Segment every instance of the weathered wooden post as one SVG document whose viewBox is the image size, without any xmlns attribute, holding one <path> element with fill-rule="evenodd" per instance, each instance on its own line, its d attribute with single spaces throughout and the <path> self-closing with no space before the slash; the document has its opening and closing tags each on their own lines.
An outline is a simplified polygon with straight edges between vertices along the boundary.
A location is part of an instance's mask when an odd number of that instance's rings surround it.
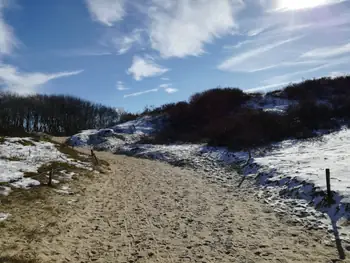
<svg viewBox="0 0 350 263">
<path fill-rule="evenodd" d="M 53 170 L 52 168 L 49 174 L 49 177 L 48 186 L 51 186 L 52 184 L 52 182 Z"/>
<path fill-rule="evenodd" d="M 91 149 L 91 155 L 94 160 L 95 160 L 97 166 L 98 164 L 99 166 L 99 162 L 98 159 L 93 151 L 93 149 Z"/>
<path fill-rule="evenodd" d="M 327 194 L 328 204 L 331 205 L 332 199 L 331 185 L 330 180 L 330 169 L 327 168 L 326 171 L 326 180 L 327 190 Z"/>
</svg>

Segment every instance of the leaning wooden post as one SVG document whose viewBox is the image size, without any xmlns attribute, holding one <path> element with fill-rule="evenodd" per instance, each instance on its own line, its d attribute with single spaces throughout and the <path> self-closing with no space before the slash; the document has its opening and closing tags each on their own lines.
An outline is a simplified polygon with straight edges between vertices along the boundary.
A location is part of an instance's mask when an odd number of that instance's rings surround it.
<svg viewBox="0 0 350 263">
<path fill-rule="evenodd" d="M 331 185 L 330 182 L 330 169 L 327 168 L 326 171 L 326 178 L 327 190 L 327 194 L 328 204 L 331 205 L 332 199 Z"/>
<path fill-rule="evenodd" d="M 95 161 L 98 166 L 99 164 L 99 162 L 95 154 L 91 148 L 91 155 L 92 157 Z"/>
</svg>

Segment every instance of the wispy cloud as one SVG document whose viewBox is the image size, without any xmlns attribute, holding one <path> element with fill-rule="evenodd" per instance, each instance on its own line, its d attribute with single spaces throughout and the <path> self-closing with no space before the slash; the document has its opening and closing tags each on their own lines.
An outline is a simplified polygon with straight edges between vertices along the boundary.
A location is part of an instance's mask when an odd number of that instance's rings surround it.
<svg viewBox="0 0 350 263">
<path fill-rule="evenodd" d="M 132 47 L 135 44 L 137 44 L 141 45 L 143 41 L 142 40 L 141 33 L 144 31 L 140 29 L 135 29 L 128 35 L 123 35 L 125 36 L 115 38 L 113 41 L 118 51 L 118 54 L 122 55 L 123 54 L 127 53 Z"/>
<path fill-rule="evenodd" d="M 165 92 L 169 93 L 170 94 L 178 92 L 178 89 L 169 87 L 167 88 L 165 88 Z"/>
<path fill-rule="evenodd" d="M 344 72 L 333 71 L 332 73 L 331 71 L 328 75 L 332 78 L 340 77 L 341 76 L 345 76 L 350 74 L 350 72 Z"/>
<path fill-rule="evenodd" d="M 152 48 L 160 52 L 161 56 L 165 58 L 174 57 L 198 56 L 204 53 L 204 44 L 211 43 L 214 39 L 228 34 L 238 27 L 233 16 L 243 5 L 241 0 L 226 0 L 214 1 L 210 0 L 194 1 L 165 1 L 153 0 L 154 6 L 150 8 L 149 13 L 151 20 L 149 28 L 149 32 Z"/>
<path fill-rule="evenodd" d="M 124 6 L 125 4 L 125 0 L 86 0 L 86 3 L 89 11 L 93 19 L 107 26 L 111 26 L 115 23 L 123 19 L 125 12 Z"/>
<path fill-rule="evenodd" d="M 171 86 L 173 84 L 169 83 L 165 83 L 158 86 L 161 88 L 167 88 Z"/>
<path fill-rule="evenodd" d="M 164 89 L 164 91 L 170 94 L 174 93 L 178 91 L 178 89 L 174 88 L 173 88 L 171 83 L 166 83 L 159 85 L 159 88 Z"/>
<path fill-rule="evenodd" d="M 327 63 L 327 61 L 323 60 L 297 60 L 293 61 L 290 61 L 282 62 L 275 64 L 268 65 L 261 68 L 253 68 L 247 72 L 253 73 L 257 73 L 256 72 L 268 70 L 277 68 L 286 67 L 297 67 L 315 65 L 323 65 Z"/>
<path fill-rule="evenodd" d="M 238 20 L 239 26 L 239 43 L 225 44 L 222 49 L 232 51 L 233 56 L 222 61 L 218 66 L 219 69 L 231 72 L 248 72 L 253 73 L 265 71 L 271 71 L 279 69 L 299 66 L 304 68 L 308 65 L 320 66 L 326 63 L 330 63 L 339 56 L 350 53 L 349 35 L 343 31 L 350 27 L 350 12 L 345 8 L 343 12 L 338 12 L 341 6 L 324 6 L 341 2 L 324 0 L 323 2 L 323 8 L 312 8 L 290 12 L 270 12 L 279 0 L 260 0 L 262 6 L 260 15 L 244 15 Z M 302 1 L 286 0 L 291 5 L 297 5 L 301 6 L 310 2 L 317 2 L 315 1 Z M 293 39 L 290 43 L 278 45 L 287 39 Z M 249 8 L 254 1 L 246 1 L 246 6 Z M 303 39 L 298 39 L 301 35 Z M 234 42 L 237 38 L 232 39 Z M 276 47 L 273 46 L 277 43 Z"/>
<path fill-rule="evenodd" d="M 246 40 L 242 41 L 237 43 L 238 44 L 230 45 L 225 45 L 224 44 L 223 49 L 228 50 L 236 49 L 240 48 L 245 45 L 247 44 L 254 43 L 254 40 Z"/>
<path fill-rule="evenodd" d="M 29 94 L 33 93 L 38 92 L 39 88 L 48 82 L 55 79 L 77 75 L 83 72 L 83 70 L 73 71 L 68 72 L 48 73 L 41 73 L 37 72 L 33 73 L 27 73 L 21 72 L 15 67 L 8 65 L 0 65 L 0 85 L 7 90 L 21 94 Z"/>
<path fill-rule="evenodd" d="M 266 27 L 260 27 L 254 28 L 250 30 L 245 34 L 250 37 L 256 36 L 262 33 L 268 29 L 269 29 L 269 26 L 264 26 Z"/>
<path fill-rule="evenodd" d="M 290 82 L 296 80 L 296 76 L 303 77 L 309 77 L 310 72 L 311 73 L 318 72 L 327 69 L 331 69 L 338 66 L 343 64 L 347 64 L 350 58 L 350 57 L 345 57 L 337 60 L 331 61 L 330 62 L 303 70 L 295 71 L 285 74 L 275 76 L 264 81 L 267 84 L 271 85 L 276 83 L 285 82 Z M 313 76 L 313 77 L 317 77 L 320 75 L 319 74 Z"/>
<path fill-rule="evenodd" d="M 143 79 L 144 78 L 161 75 L 170 70 L 157 64 L 153 61 L 151 59 L 147 59 L 136 56 L 134 56 L 132 65 L 131 66 L 128 70 L 127 72 L 128 74 L 132 74 L 135 80 L 139 81 Z"/>
<path fill-rule="evenodd" d="M 245 90 L 245 92 L 251 93 L 256 92 L 266 92 L 279 88 L 286 86 L 292 82 L 282 82 L 280 83 L 279 83 L 267 85 L 260 86 L 258 87 Z"/>
<path fill-rule="evenodd" d="M 165 81 L 169 81 L 170 79 L 166 77 L 162 77 L 161 80 Z"/>
<path fill-rule="evenodd" d="M 296 37 L 285 40 L 279 41 L 275 43 L 262 46 L 234 56 L 224 61 L 219 65 L 218 64 L 218 69 L 226 71 L 231 71 L 233 72 L 238 71 L 242 71 L 242 63 L 248 61 L 246 60 L 255 59 L 255 57 L 265 53 L 266 52 L 285 44 L 289 43 L 296 40 L 300 39 L 300 37 Z"/>
<path fill-rule="evenodd" d="M 91 57 L 100 56 L 106 56 L 113 55 L 113 53 L 109 51 L 105 50 L 93 49 L 82 48 L 80 49 L 70 49 L 57 51 L 51 52 L 59 56 L 66 57 L 85 57 L 93 56 Z"/>
<path fill-rule="evenodd" d="M 140 92 L 133 93 L 125 95 L 124 94 L 124 98 L 135 96 L 139 96 L 145 94 L 153 92 L 157 92 L 158 90 L 156 87 L 155 89 L 151 89 Z"/>
<path fill-rule="evenodd" d="M 350 53 L 350 43 L 346 43 L 348 44 L 343 45 L 328 47 L 315 49 L 307 52 L 302 55 L 301 57 L 306 58 L 326 58 L 338 56 L 343 55 L 347 53 Z"/>
<path fill-rule="evenodd" d="M 126 87 L 125 87 L 124 83 L 122 81 L 118 81 L 116 86 L 117 90 L 122 91 L 130 89 Z"/>
<path fill-rule="evenodd" d="M 1 59 L 1 55 L 10 55 L 14 49 L 15 48 L 17 47 L 19 42 L 15 36 L 12 27 L 5 22 L 3 15 L 3 11 L 7 6 L 7 1 L 1 0 L 0 1 L 0 57 Z"/>
<path fill-rule="evenodd" d="M 322 6 L 335 4 L 343 2 L 348 0 L 311 0 L 307 1 L 289 0 L 281 0 L 275 1 L 277 0 L 273 1 L 269 1 L 271 2 L 275 2 L 275 5 L 273 10 L 271 11 L 285 11 L 296 10 L 313 8 Z"/>
</svg>

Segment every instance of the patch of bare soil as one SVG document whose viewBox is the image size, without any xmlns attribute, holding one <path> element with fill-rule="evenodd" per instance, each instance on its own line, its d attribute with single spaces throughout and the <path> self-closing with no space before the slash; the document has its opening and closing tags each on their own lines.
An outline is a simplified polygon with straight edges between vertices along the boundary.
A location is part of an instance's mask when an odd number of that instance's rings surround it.
<svg viewBox="0 0 350 263">
<path fill-rule="evenodd" d="M 326 246 L 323 240 L 325 233 L 321 231 L 307 230 L 303 227 L 290 224 L 279 218 L 267 207 L 244 190 L 208 182 L 202 175 L 194 171 L 175 167 L 159 162 L 122 156 L 116 156 L 109 153 L 97 153 L 98 158 L 109 161 L 111 171 L 105 174 L 101 173 L 90 177 L 81 177 L 71 183 L 72 194 L 68 195 L 60 194 L 47 188 L 33 189 L 34 198 L 16 198 L 16 192 L 6 198 L 1 198 L 0 211 L 10 212 L 12 216 L 0 225 L 0 262 L 160 262 L 164 263 L 187 262 L 316 262 L 336 262 L 339 257 L 335 246 Z"/>
</svg>

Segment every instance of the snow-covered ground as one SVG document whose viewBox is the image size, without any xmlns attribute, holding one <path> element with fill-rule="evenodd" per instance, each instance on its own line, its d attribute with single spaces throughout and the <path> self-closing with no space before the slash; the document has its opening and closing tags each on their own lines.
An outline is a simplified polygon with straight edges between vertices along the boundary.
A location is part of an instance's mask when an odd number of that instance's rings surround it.
<svg viewBox="0 0 350 263">
<path fill-rule="evenodd" d="M 290 100 L 289 100 L 272 96 L 268 95 L 266 95 L 260 98 L 254 98 L 250 100 L 246 103 L 246 107 L 254 109 L 260 109 L 267 112 L 282 113 L 284 113 L 289 106 L 294 105 L 298 102 Z"/>
<path fill-rule="evenodd" d="M 28 189 L 32 187 L 40 185 L 39 181 L 24 175 L 27 173 L 37 173 L 39 166 L 53 162 L 61 162 L 70 164 L 82 169 L 92 170 L 91 165 L 80 161 L 71 159 L 70 157 L 60 152 L 53 143 L 34 140 L 31 138 L 23 138 L 9 137 L 7 138 L 1 139 L 0 146 L 0 195 L 9 195 L 12 188 L 17 188 Z M 51 180 L 53 184 L 57 184 L 61 181 L 66 181 L 71 179 L 75 172 L 61 171 L 54 175 L 55 179 Z M 10 215 L 0 210 L 0 222 L 6 220 Z"/>
<path fill-rule="evenodd" d="M 85 146 L 89 145 L 94 146 L 99 145 L 104 148 L 107 148 L 111 150 L 121 145 L 134 143 L 139 140 L 143 137 L 151 134 L 161 127 L 164 119 L 163 117 L 157 117 L 145 116 L 135 120 L 116 125 L 112 127 L 104 129 L 98 130 L 85 130 L 71 137 L 68 143 L 73 146 Z"/>
<path fill-rule="evenodd" d="M 350 220 L 350 153 L 349 149 L 350 139 L 350 129 L 343 129 L 343 130 L 322 136 L 318 139 L 314 139 L 303 141 L 299 141 L 291 140 L 282 142 L 276 145 L 273 150 L 261 156 L 254 158 L 254 162 L 259 168 L 253 170 L 254 174 L 259 173 L 264 184 L 271 185 L 277 185 L 291 196 L 307 200 L 320 209 L 328 214 L 332 219 L 336 220 L 343 216 Z M 335 203 L 330 207 L 322 203 L 324 200 L 324 194 L 326 191 L 326 184 L 325 169 L 329 168 L 331 172 L 331 187 L 334 192 L 334 199 Z"/>
<path fill-rule="evenodd" d="M 34 186 L 40 185 L 40 182 L 29 177 L 24 177 L 25 172 L 29 172 L 36 173 L 38 168 L 43 165 L 54 161 L 65 162 L 82 168 L 86 165 L 70 158 L 59 151 L 57 149 L 53 143 L 33 140 L 30 138 L 22 138 L 10 137 L 4 139 L 4 142 L 0 143 L 0 184 L 9 183 L 10 186 L 17 188 L 23 188 L 25 189 Z M 9 187 L 2 186 L 0 189 L 0 194 L 9 194 Z"/>
</svg>

